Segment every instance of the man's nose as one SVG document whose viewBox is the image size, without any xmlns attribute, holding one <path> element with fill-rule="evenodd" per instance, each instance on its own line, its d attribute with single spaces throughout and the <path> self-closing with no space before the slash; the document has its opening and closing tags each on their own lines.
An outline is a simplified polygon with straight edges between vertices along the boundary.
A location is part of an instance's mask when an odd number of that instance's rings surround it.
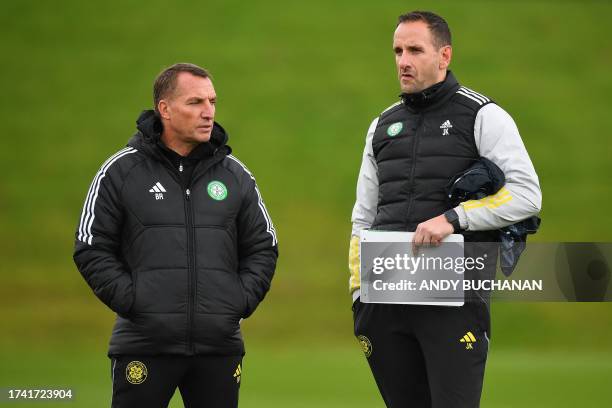
<svg viewBox="0 0 612 408">
<path fill-rule="evenodd" d="M 403 52 L 399 58 L 398 63 L 400 69 L 403 70 L 412 66 L 412 61 L 409 54 L 407 52 Z"/>
<path fill-rule="evenodd" d="M 215 111 L 215 107 L 214 106 L 210 101 L 206 101 L 201 112 L 201 117 L 206 119 L 210 119 L 214 118 Z"/>
</svg>

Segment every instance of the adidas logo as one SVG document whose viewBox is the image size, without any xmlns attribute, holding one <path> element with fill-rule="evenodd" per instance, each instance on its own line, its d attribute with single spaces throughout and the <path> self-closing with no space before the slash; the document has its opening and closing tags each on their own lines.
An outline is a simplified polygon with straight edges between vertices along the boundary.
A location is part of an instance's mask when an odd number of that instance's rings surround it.
<svg viewBox="0 0 612 408">
<path fill-rule="evenodd" d="M 157 182 L 149 191 L 150 193 L 154 193 L 155 195 L 155 199 L 158 200 L 163 200 L 163 195 L 166 191 L 166 190 L 160 182 Z"/>
<path fill-rule="evenodd" d="M 471 331 L 468 331 L 459 341 L 466 344 L 466 350 L 470 350 L 473 349 L 473 343 L 477 342 L 475 337 Z"/>
<path fill-rule="evenodd" d="M 237 383 L 239 383 L 241 378 L 241 364 L 239 363 L 233 375 L 234 379 L 235 378 Z"/>
<path fill-rule="evenodd" d="M 443 131 L 442 135 L 449 135 L 449 129 L 451 129 L 453 127 L 450 121 L 448 120 L 446 120 L 441 126 L 440 124 L 440 129 L 444 130 Z"/>
</svg>

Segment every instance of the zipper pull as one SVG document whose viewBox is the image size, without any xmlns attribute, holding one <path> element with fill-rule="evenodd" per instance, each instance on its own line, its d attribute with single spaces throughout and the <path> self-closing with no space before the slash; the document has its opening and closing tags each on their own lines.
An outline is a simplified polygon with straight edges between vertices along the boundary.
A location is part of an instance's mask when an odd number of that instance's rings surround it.
<svg viewBox="0 0 612 408">
<path fill-rule="evenodd" d="M 183 165 L 181 161 L 179 164 L 179 172 L 183 172 Z"/>
<path fill-rule="evenodd" d="M 189 200 L 190 198 L 190 189 L 186 189 L 186 199 Z"/>
</svg>

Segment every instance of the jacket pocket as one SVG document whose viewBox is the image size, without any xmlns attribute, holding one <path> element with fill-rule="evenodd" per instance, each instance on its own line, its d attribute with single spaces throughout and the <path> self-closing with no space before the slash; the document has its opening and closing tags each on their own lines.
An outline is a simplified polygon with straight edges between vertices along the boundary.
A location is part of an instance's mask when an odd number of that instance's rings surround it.
<svg viewBox="0 0 612 408">
<path fill-rule="evenodd" d="M 187 268 L 156 268 L 137 271 L 134 286 L 134 303 L 131 310 L 132 315 L 138 313 L 184 313 L 187 309 L 187 302 L 186 297 L 188 293 L 188 273 Z"/>
<path fill-rule="evenodd" d="M 138 290 L 138 281 L 137 274 L 132 272 L 131 274 L 132 282 L 132 302 L 130 307 L 126 314 L 121 317 L 125 317 L 129 318 L 132 314 L 136 312 L 136 306 Z"/>
<path fill-rule="evenodd" d="M 225 269 L 201 268 L 197 270 L 197 310 L 199 313 L 231 315 L 239 317 L 243 316 L 246 309 L 246 298 L 244 288 L 237 272 Z"/>
</svg>

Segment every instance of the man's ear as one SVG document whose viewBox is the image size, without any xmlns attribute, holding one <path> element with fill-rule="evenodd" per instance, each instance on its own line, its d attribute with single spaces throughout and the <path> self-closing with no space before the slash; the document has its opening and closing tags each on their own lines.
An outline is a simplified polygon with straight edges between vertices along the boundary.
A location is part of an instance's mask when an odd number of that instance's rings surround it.
<svg viewBox="0 0 612 408">
<path fill-rule="evenodd" d="M 162 99 L 158 102 L 157 109 L 161 118 L 168 120 L 170 119 L 170 115 L 169 110 L 170 110 L 168 102 L 164 99 Z"/>
<path fill-rule="evenodd" d="M 450 64 L 452 56 L 452 47 L 449 45 L 440 48 L 439 53 L 440 51 L 440 58 L 439 69 L 442 70 L 447 70 Z"/>
</svg>

